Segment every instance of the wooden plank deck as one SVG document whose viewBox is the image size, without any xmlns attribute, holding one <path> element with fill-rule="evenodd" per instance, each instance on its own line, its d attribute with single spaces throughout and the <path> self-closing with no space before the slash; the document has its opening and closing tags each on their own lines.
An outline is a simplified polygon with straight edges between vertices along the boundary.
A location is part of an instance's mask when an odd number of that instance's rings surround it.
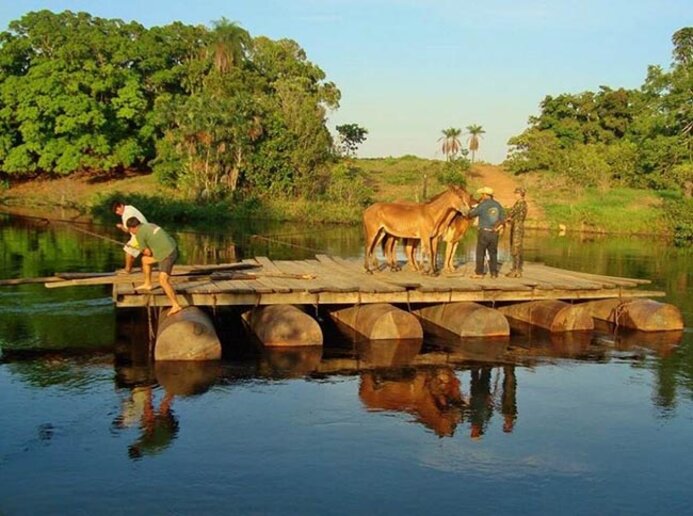
<svg viewBox="0 0 693 516">
<path fill-rule="evenodd" d="M 472 279 L 470 264 L 462 265 L 457 272 L 433 277 L 410 271 L 366 273 L 360 260 L 318 255 L 314 260 L 274 261 L 264 257 L 245 260 L 239 264 L 222 264 L 211 266 L 175 266 L 172 281 L 177 293 L 184 300 L 182 304 L 201 306 L 295 304 L 359 304 L 384 302 L 398 304 L 431 303 L 466 301 L 489 303 L 546 299 L 583 300 L 628 297 L 663 297 L 665 292 L 640 289 L 650 280 L 622 278 L 565 270 L 534 263 L 525 263 L 523 278 L 508 278 L 502 275 L 498 278 Z M 168 301 L 160 286 L 147 293 L 136 292 L 133 287 L 142 281 L 141 273 L 124 276 L 120 275 L 46 284 L 52 288 L 85 284 L 113 284 L 113 297 L 117 307 L 168 306 Z"/>
</svg>

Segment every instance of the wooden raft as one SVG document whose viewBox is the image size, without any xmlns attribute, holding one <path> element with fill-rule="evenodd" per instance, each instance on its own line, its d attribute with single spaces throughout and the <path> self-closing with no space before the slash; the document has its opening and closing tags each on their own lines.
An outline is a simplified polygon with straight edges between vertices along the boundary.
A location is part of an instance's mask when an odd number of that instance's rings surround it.
<svg viewBox="0 0 693 516">
<path fill-rule="evenodd" d="M 651 282 L 646 280 L 605 276 L 559 269 L 536 263 L 525 263 L 523 278 L 505 278 L 503 269 L 499 278 L 470 279 L 473 263 L 462 266 L 456 273 L 432 277 L 409 271 L 394 272 L 384 271 L 373 274 L 365 273 L 361 260 L 322 255 L 317 255 L 313 260 L 273 261 L 263 257 L 245 260 L 239 263 L 208 266 L 174 266 L 172 281 L 182 305 L 209 306 L 240 305 L 252 306 L 282 304 L 339 305 L 373 303 L 387 303 L 404 304 L 468 301 L 489 303 L 546 299 L 581 300 L 664 296 L 665 292 L 641 290 L 636 288 Z M 142 282 L 142 274 L 136 274 L 47 282 L 46 287 L 72 286 L 88 284 L 113 284 L 113 297 L 117 307 L 168 306 L 168 301 L 160 286 L 148 292 L 136 291 L 134 287 Z"/>
</svg>

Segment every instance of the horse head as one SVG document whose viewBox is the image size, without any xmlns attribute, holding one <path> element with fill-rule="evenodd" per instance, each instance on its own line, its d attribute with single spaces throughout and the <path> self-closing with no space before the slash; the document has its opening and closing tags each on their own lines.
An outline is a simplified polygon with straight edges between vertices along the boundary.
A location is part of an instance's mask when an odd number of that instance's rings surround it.
<svg viewBox="0 0 693 516">
<path fill-rule="evenodd" d="M 472 201 L 471 196 L 465 189 L 459 186 L 455 185 L 450 185 L 449 188 L 456 196 L 457 204 L 455 207 L 456 210 L 465 216 L 470 212 L 471 206 Z"/>
</svg>

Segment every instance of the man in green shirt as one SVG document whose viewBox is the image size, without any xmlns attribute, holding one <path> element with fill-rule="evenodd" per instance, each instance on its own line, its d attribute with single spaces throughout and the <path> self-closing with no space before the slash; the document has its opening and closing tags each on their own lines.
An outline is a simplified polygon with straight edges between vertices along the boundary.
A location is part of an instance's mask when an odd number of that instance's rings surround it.
<svg viewBox="0 0 693 516">
<path fill-rule="evenodd" d="M 182 309 L 177 300 L 175 292 L 169 280 L 173 266 L 178 256 L 176 242 L 160 227 L 151 223 L 141 223 L 136 217 L 132 217 L 127 220 L 126 224 L 130 233 L 137 236 L 137 240 L 142 251 L 142 265 L 144 276 L 144 283 L 135 289 L 152 290 L 151 278 L 152 266 L 155 262 L 159 264 L 159 283 L 169 299 L 172 306 L 167 315 L 173 315 Z"/>
</svg>

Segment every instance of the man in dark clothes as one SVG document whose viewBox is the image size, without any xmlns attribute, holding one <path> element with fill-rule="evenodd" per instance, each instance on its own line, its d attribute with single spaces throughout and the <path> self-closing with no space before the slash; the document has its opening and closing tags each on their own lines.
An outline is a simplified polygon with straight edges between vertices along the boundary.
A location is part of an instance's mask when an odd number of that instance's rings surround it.
<svg viewBox="0 0 693 516">
<path fill-rule="evenodd" d="M 485 274 L 484 267 L 485 256 L 488 251 L 489 259 L 489 272 L 492 278 L 497 278 L 499 269 L 498 264 L 497 255 L 499 235 L 499 230 L 505 219 L 505 213 L 503 208 L 493 197 L 493 190 L 489 187 L 483 187 L 476 191 L 477 197 L 481 196 L 481 202 L 469 212 L 469 217 L 479 217 L 479 222 L 476 252 L 476 261 L 475 274 L 472 278 L 483 278 Z"/>
</svg>

